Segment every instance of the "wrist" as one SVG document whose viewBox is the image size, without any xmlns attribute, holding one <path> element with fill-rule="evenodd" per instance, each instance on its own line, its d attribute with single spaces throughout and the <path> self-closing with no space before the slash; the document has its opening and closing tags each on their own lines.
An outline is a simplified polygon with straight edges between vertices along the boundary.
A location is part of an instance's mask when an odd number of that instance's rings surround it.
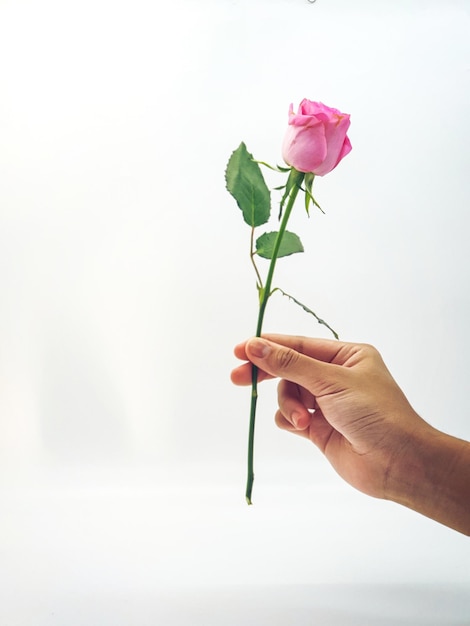
<svg viewBox="0 0 470 626">
<path fill-rule="evenodd" d="M 385 498 L 394 501 L 463 533 L 470 534 L 470 443 L 451 436 L 437 430 L 421 419 L 419 424 L 411 433 L 407 433 L 406 439 L 396 456 L 388 476 Z"/>
</svg>

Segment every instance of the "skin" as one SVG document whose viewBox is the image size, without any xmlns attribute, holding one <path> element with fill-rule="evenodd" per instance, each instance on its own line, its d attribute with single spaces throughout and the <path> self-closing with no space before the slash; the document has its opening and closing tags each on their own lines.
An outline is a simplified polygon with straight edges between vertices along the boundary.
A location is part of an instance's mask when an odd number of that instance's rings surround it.
<svg viewBox="0 0 470 626">
<path fill-rule="evenodd" d="M 235 356 L 245 362 L 232 371 L 231 379 L 235 385 L 250 385 L 252 362 L 259 368 L 258 381 L 279 377 L 276 423 L 281 428 L 310 440 L 320 449 L 341 477 L 353 486 L 368 495 L 397 502 L 462 533 L 470 536 L 470 443 L 443 433 L 432 427 L 416 413 L 386 367 L 378 351 L 373 346 L 310 338 L 272 334 L 251 339 L 236 346 Z"/>
</svg>

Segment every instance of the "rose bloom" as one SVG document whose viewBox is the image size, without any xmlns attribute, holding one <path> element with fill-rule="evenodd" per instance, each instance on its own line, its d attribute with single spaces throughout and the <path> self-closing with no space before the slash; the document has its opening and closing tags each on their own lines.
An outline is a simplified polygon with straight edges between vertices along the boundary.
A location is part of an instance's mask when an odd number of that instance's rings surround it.
<svg viewBox="0 0 470 626">
<path fill-rule="evenodd" d="M 304 99 L 299 106 L 298 113 L 294 113 L 292 104 L 290 105 L 288 127 L 284 140 L 282 150 L 283 158 L 287 164 L 301 172 L 322 176 L 333 170 L 338 164 L 352 149 L 350 141 L 346 134 L 350 125 L 350 116 L 320 103 Z"/>
</svg>

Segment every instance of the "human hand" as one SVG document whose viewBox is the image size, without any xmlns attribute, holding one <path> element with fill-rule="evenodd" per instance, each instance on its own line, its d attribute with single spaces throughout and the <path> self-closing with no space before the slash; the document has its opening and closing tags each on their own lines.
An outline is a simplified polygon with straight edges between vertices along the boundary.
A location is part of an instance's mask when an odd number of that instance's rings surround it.
<svg viewBox="0 0 470 626">
<path fill-rule="evenodd" d="M 232 371 L 232 381 L 238 385 L 249 385 L 251 381 L 252 363 L 259 368 L 258 380 L 279 377 L 277 423 L 281 428 L 306 437 L 319 447 L 339 474 L 352 485 L 369 495 L 392 500 L 470 536 L 470 442 L 439 432 L 418 416 L 390 374 L 376 349 L 368 345 L 281 335 L 264 335 L 262 339 L 254 338 L 235 347 L 235 356 L 247 362 Z"/>
<path fill-rule="evenodd" d="M 278 427 L 310 439 L 322 451 L 338 473 L 353 486 L 370 495 L 383 498 L 388 497 L 389 479 L 415 433 L 431 427 L 417 415 L 392 377 L 376 349 L 368 345 L 281 335 L 264 335 L 262 339 L 253 338 L 235 347 L 235 356 L 247 362 L 232 371 L 232 381 L 238 385 L 251 385 L 251 362 L 259 368 L 258 380 L 279 377 L 278 396 L 279 409 L 275 417 Z"/>
</svg>

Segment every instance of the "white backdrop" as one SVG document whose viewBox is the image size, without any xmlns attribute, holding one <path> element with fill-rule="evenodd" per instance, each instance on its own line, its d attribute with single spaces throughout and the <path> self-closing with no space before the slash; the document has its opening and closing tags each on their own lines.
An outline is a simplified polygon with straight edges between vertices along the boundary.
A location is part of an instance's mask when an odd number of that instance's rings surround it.
<svg viewBox="0 0 470 626">
<path fill-rule="evenodd" d="M 116 598 L 142 590 L 214 585 L 429 584 L 458 593 L 470 584 L 469 545 L 466 538 L 390 503 L 371 500 L 342 484 L 315 448 L 274 428 L 275 385 L 264 385 L 258 411 L 254 507 L 244 504 L 245 462 L 249 393 L 229 383 L 233 344 L 253 334 L 256 316 L 255 282 L 247 256 L 249 232 L 224 185 L 224 169 L 230 153 L 243 139 L 257 158 L 278 163 L 289 103 L 308 97 L 350 113 L 353 151 L 333 173 L 316 181 L 316 197 L 327 212 L 306 217 L 300 206 L 290 226 L 300 234 L 307 252 L 279 261 L 275 283 L 307 303 L 340 332 L 341 339 L 374 343 L 418 412 L 436 427 L 469 439 L 469 314 L 468 216 L 470 5 L 466 0 L 426 1 L 319 0 L 119 1 L 0 0 L 0 555 L 0 577 L 8 599 L 0 608 L 11 624 L 48 623 L 53 612 L 67 623 L 82 624 L 75 607 L 88 607 L 85 620 L 118 623 Z M 327 336 L 324 329 L 282 297 L 270 301 L 265 330 Z M 144 603 L 136 602 L 124 623 L 132 623 Z M 457 608 L 470 619 L 470 606 L 448 603 Z M 282 182 L 274 172 L 268 175 L 272 187 Z M 92 594 L 101 598 L 99 606 L 87 603 Z"/>
</svg>

